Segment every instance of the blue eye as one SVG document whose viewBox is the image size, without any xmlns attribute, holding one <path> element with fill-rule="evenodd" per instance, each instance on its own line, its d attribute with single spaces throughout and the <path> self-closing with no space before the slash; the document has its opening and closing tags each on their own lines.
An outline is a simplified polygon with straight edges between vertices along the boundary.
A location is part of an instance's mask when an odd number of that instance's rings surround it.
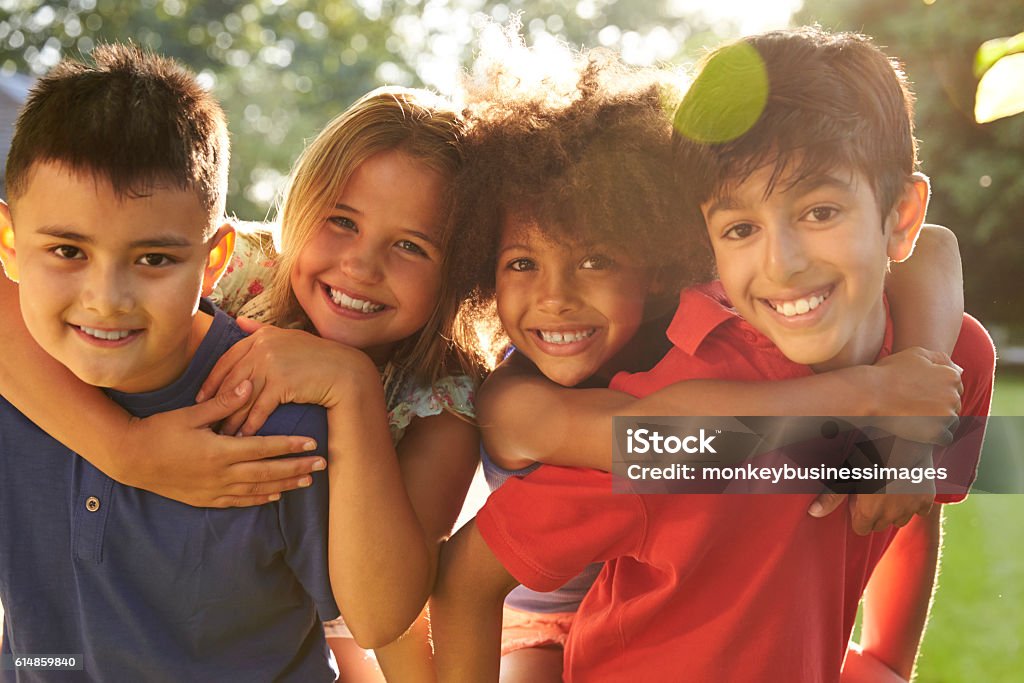
<svg viewBox="0 0 1024 683">
<path fill-rule="evenodd" d="M 409 240 L 401 240 L 396 244 L 399 248 L 410 253 L 424 256 L 428 255 L 426 251 L 416 243 Z"/>
<path fill-rule="evenodd" d="M 356 230 L 357 228 L 356 224 L 349 218 L 342 216 L 330 216 L 327 221 L 335 226 L 344 230 Z"/>
</svg>

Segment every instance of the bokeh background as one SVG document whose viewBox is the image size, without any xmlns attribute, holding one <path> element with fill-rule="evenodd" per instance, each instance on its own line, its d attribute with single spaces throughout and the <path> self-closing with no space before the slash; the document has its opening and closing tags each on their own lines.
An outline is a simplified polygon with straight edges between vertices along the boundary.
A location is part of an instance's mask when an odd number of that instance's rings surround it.
<svg viewBox="0 0 1024 683">
<path fill-rule="evenodd" d="M 705 50 L 729 38 L 766 29 L 817 22 L 829 28 L 866 32 L 904 63 L 917 92 L 917 121 L 924 171 L 931 176 L 934 192 L 928 218 L 957 232 L 964 261 L 967 308 L 993 332 L 1001 355 L 993 414 L 1024 415 L 1024 299 L 1019 293 L 1024 264 L 1024 114 L 980 125 L 974 121 L 975 51 L 987 40 L 1024 31 L 1024 3 L 1014 0 L 541 0 L 353 0 L 345 3 L 322 0 L 76 0 L 62 4 L 25 0 L 0 0 L 0 152 L 5 156 L 14 114 L 33 78 L 67 55 L 87 54 L 98 41 L 130 40 L 188 63 L 221 100 L 229 116 L 233 145 L 229 210 L 242 219 L 261 220 L 270 216 L 287 171 L 303 145 L 330 119 L 366 91 L 381 84 L 425 85 L 448 95 L 455 91 L 460 70 L 472 60 L 475 34 L 487 18 L 502 22 L 520 12 L 528 43 L 562 40 L 579 47 L 603 46 L 620 51 L 628 62 L 688 68 Z M 945 552 L 940 583 L 916 678 L 923 683 L 1024 681 L 1024 495 L 977 495 L 947 511 Z M 1021 447 L 1010 434 L 995 437 L 1010 457 L 1020 457 Z M 1024 81 L 1009 86 L 1024 90 Z"/>
</svg>

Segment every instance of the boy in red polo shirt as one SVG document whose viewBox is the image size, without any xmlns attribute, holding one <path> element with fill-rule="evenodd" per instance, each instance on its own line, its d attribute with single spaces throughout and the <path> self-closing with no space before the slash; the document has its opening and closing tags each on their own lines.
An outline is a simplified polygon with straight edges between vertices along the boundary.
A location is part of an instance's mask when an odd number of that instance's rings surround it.
<svg viewBox="0 0 1024 683">
<path fill-rule="evenodd" d="M 611 386 L 641 396 L 683 379 L 777 380 L 871 362 L 890 353 L 891 326 L 882 292 L 887 263 L 908 257 L 923 220 L 928 191 L 926 180 L 913 174 L 916 163 L 905 83 L 886 58 L 863 37 L 802 30 L 758 36 L 715 52 L 677 114 L 680 186 L 702 210 L 722 282 L 684 292 L 668 335 L 675 346 L 651 372 L 617 377 Z M 838 681 L 858 602 L 872 572 L 918 574 L 912 564 L 935 562 L 926 555 L 928 520 L 915 521 L 902 533 L 889 529 L 864 536 L 855 534 L 847 514 L 816 520 L 805 514 L 811 496 L 612 495 L 609 474 L 544 466 L 525 480 L 511 480 L 491 498 L 472 526 L 451 541 L 442 570 L 469 568 L 452 585 L 463 594 L 470 585 L 485 602 L 509 588 L 510 576 L 537 590 L 553 590 L 591 561 L 607 564 L 580 608 L 566 647 L 566 680 Z M 864 654 L 849 661 L 843 680 L 891 680 L 909 677 L 922 616 L 898 595 L 879 596 L 865 613 Z M 964 369 L 962 415 L 987 415 L 995 356 L 989 339 L 977 322 L 965 316 L 953 358 Z M 958 432 L 960 451 L 978 455 L 983 429 L 966 420 Z M 899 633 L 905 618 L 907 638 L 876 643 L 877 628 Z M 899 562 L 880 561 L 890 544 L 900 544 Z M 442 610 L 449 593 L 443 580 L 434 606 Z M 747 98 L 734 111 L 727 110 L 736 92 Z M 743 123 L 752 101 L 761 114 Z"/>
</svg>

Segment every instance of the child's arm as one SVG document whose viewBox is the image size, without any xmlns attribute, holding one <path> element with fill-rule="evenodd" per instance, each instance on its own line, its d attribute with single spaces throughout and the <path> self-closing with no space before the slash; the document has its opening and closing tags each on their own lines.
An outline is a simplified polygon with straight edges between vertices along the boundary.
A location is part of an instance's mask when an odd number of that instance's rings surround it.
<svg viewBox="0 0 1024 683">
<path fill-rule="evenodd" d="M 953 232 L 942 226 L 924 225 L 914 251 L 914 257 L 893 265 L 886 285 L 894 329 L 894 346 L 896 351 L 917 346 L 951 355 L 963 322 L 964 296 L 962 264 L 957 239 Z"/>
<path fill-rule="evenodd" d="M 374 650 L 378 665 L 386 680 L 413 683 L 434 683 L 438 680 L 433 663 L 433 652 L 431 646 L 430 623 L 427 612 L 425 609 L 405 634 L 392 643 Z"/>
<path fill-rule="evenodd" d="M 395 454 L 383 411 L 383 395 L 378 378 L 373 386 L 349 387 L 345 403 L 328 411 L 331 489 L 331 518 L 330 527 L 332 584 L 350 629 L 362 646 L 377 647 L 400 636 L 425 605 L 435 581 L 439 548 L 457 516 L 477 463 L 479 438 L 475 426 L 447 412 L 412 423 Z"/>
<path fill-rule="evenodd" d="M 392 444 L 380 374 L 370 359 L 359 350 L 296 330 L 282 330 L 243 321 L 245 327 L 257 330 L 222 356 L 202 389 L 213 393 L 244 378 L 252 378 L 257 393 L 247 415 L 234 416 L 246 434 L 257 429 L 278 403 L 317 403 L 327 408 L 330 490 L 329 550 L 332 588 L 349 630 L 362 648 L 384 647 L 402 635 L 424 607 L 434 582 L 439 547 L 458 515 L 478 461 L 479 436 L 475 425 L 448 412 L 412 421 L 397 450 Z"/>
<path fill-rule="evenodd" d="M 874 570 L 864 594 L 861 640 L 858 657 L 879 662 L 906 679 L 910 678 L 930 607 L 941 539 L 941 506 L 935 506 L 927 515 L 917 516 L 906 526 L 900 530 Z M 847 676 L 844 670 L 843 683 L 853 683 L 855 678 Z"/>
<path fill-rule="evenodd" d="M 484 541 L 472 520 L 446 542 L 442 548 L 437 583 L 431 602 L 432 625 L 435 644 L 435 663 L 440 682 L 497 681 L 500 663 L 502 612 L 504 598 L 518 583 L 498 560 Z"/>
<path fill-rule="evenodd" d="M 566 466 L 588 467 L 610 471 L 612 462 L 612 416 L 691 415 L 721 416 L 738 415 L 937 415 L 941 417 L 927 425 L 915 419 L 895 426 L 917 430 L 916 439 L 945 444 L 952 437 L 948 429 L 955 419 L 961 385 L 959 375 L 945 355 L 920 349 L 911 349 L 892 356 L 874 366 L 859 366 L 797 379 L 774 382 L 754 382 L 711 380 L 690 380 L 676 383 L 640 399 L 608 389 L 570 389 L 555 384 L 520 365 L 497 368 L 478 393 L 479 420 L 485 447 L 498 465 L 515 470 L 535 461 Z"/>
<path fill-rule="evenodd" d="M 94 387 L 88 386 L 43 351 L 30 336 L 21 317 L 17 286 L 0 276 L 0 326 L 4 331 L 4 347 L 0 357 L 0 392 L 32 421 L 117 481 L 193 505 L 220 507 L 252 505 L 275 499 L 280 492 L 299 487 L 322 458 L 314 457 L 268 460 L 264 458 L 307 450 L 307 438 L 279 436 L 238 439 L 216 435 L 208 427 L 231 414 L 245 401 L 252 386 L 239 383 L 240 395 L 227 390 L 203 404 L 136 420 Z M 137 458 L 139 452 L 146 452 L 147 458 Z"/>
</svg>

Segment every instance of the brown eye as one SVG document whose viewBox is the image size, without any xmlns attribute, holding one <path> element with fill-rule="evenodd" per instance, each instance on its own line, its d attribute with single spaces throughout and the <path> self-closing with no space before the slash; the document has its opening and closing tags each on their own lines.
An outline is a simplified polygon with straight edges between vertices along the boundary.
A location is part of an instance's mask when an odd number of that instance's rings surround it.
<svg viewBox="0 0 1024 683">
<path fill-rule="evenodd" d="M 517 272 L 523 272 L 537 269 L 536 268 L 536 264 L 531 259 L 525 258 L 517 258 L 510 261 L 507 265 L 507 269 Z"/>
<path fill-rule="evenodd" d="M 140 257 L 137 262 L 141 265 L 152 267 L 158 267 L 170 265 L 176 261 L 164 254 L 154 253 L 146 254 Z"/>
<path fill-rule="evenodd" d="M 58 257 L 65 260 L 74 260 L 84 258 L 84 254 L 79 248 L 69 245 L 60 245 L 50 250 Z"/>
<path fill-rule="evenodd" d="M 740 223 L 729 228 L 723 235 L 726 239 L 736 240 L 740 240 L 748 238 L 756 231 L 756 227 L 749 223 Z"/>
<path fill-rule="evenodd" d="M 833 207 L 822 206 L 813 208 L 808 214 L 817 222 L 824 222 L 834 218 L 839 211 Z"/>
<path fill-rule="evenodd" d="M 580 267 L 581 269 L 604 270 L 612 267 L 615 262 L 611 258 L 601 255 L 595 255 L 589 257 L 582 261 Z"/>
</svg>

